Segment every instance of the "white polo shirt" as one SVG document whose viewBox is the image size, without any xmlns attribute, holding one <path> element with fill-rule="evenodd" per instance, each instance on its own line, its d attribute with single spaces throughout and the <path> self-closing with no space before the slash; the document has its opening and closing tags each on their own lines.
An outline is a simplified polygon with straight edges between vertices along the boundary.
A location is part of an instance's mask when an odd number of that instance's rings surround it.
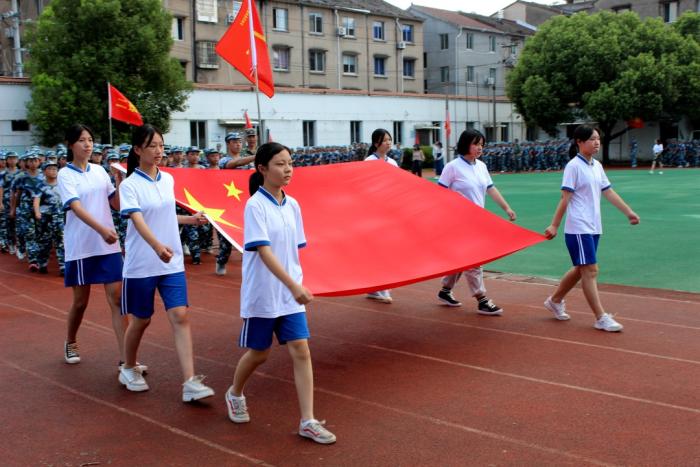
<svg viewBox="0 0 700 467">
<path fill-rule="evenodd" d="M 155 180 L 137 168 L 120 186 L 121 216 L 126 217 L 135 212 L 141 212 L 146 224 L 160 242 L 172 249 L 174 255 L 168 263 L 163 262 L 152 248 L 141 236 L 129 218 L 125 241 L 125 257 L 123 271 L 123 278 L 141 278 L 165 275 L 185 271 L 182 247 L 179 236 L 179 229 L 175 207 L 174 182 L 172 175 L 158 171 Z"/>
<path fill-rule="evenodd" d="M 494 185 L 485 163 L 478 159 L 471 163 L 460 155 L 459 157 L 451 161 L 445 166 L 438 182 L 441 185 L 459 193 L 480 207 L 484 207 L 485 203 L 485 192 Z"/>
<path fill-rule="evenodd" d="M 398 164 L 397 163 L 394 159 L 387 156 L 381 159 L 375 154 L 373 154 L 365 158 L 365 161 L 379 160 L 383 160 L 391 165 L 398 168 Z"/>
<path fill-rule="evenodd" d="M 562 185 L 561 189 L 572 192 L 572 196 L 567 207 L 565 227 L 565 234 L 602 234 L 602 227 L 600 205 L 601 192 L 612 187 L 600 163 L 593 158 L 590 163 L 579 154 L 568 162 L 564 170 Z"/>
<path fill-rule="evenodd" d="M 289 290 L 265 265 L 257 251 L 257 247 L 265 245 L 270 246 L 275 256 L 292 279 L 298 283 L 302 283 L 303 276 L 299 258 L 299 249 L 306 245 L 301 212 L 298 202 L 286 194 L 281 204 L 261 186 L 246 203 L 244 214 L 244 247 L 242 269 L 241 300 L 241 317 L 246 318 L 254 317 L 272 318 L 305 311 L 305 306 L 297 303 Z"/>
<path fill-rule="evenodd" d="M 59 196 L 66 212 L 64 235 L 65 261 L 69 261 L 122 252 L 118 241 L 110 245 L 94 230 L 77 217 L 70 208 L 70 204 L 77 199 L 82 206 L 97 222 L 109 228 L 114 228 L 109 201 L 116 191 L 108 175 L 99 165 L 88 163 L 85 171 L 69 163 L 59 171 L 57 179 Z"/>
</svg>

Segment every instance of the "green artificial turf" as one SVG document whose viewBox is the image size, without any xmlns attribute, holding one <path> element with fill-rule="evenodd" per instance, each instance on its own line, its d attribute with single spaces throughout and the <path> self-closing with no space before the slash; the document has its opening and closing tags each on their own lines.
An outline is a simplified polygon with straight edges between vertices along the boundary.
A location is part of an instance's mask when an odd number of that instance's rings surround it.
<svg viewBox="0 0 700 467">
<path fill-rule="evenodd" d="M 630 225 L 626 217 L 602 197 L 603 234 L 598 248 L 598 260 L 600 268 L 599 282 L 644 287 L 700 292 L 700 169 L 672 169 L 652 175 L 646 170 L 609 170 L 607 174 L 614 188 L 641 218 L 641 223 L 636 226 Z M 493 175 L 495 184 L 518 215 L 518 225 L 542 233 L 550 222 L 560 196 L 562 172 Z M 484 266 L 489 270 L 551 278 L 558 278 L 572 265 L 563 239 L 564 227 L 563 221 L 558 236 L 553 239 Z M 500 215 L 505 215 L 488 196 L 486 208 Z"/>
</svg>

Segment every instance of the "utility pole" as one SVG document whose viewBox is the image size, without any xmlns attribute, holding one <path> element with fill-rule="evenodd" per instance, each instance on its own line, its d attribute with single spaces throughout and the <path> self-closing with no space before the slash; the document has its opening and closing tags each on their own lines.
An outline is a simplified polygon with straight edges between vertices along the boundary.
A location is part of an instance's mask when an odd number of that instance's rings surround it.
<svg viewBox="0 0 700 467">
<path fill-rule="evenodd" d="M 17 0 L 11 0 L 11 7 L 12 21 L 13 39 L 14 61 L 14 66 L 13 77 L 23 77 L 23 67 L 20 32 L 20 14 Z"/>
<path fill-rule="evenodd" d="M 494 141 L 498 141 L 497 130 L 497 126 L 496 119 L 497 121 L 496 112 L 496 88 L 495 79 L 492 87 L 493 95 L 493 137 Z"/>
</svg>

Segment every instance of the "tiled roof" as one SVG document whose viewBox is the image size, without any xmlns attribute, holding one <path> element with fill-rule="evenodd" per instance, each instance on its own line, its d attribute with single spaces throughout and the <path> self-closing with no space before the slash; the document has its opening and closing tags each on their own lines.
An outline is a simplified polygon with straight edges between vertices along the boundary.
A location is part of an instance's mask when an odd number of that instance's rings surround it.
<svg viewBox="0 0 700 467">
<path fill-rule="evenodd" d="M 484 31 L 498 32 L 498 30 L 486 23 L 477 20 L 454 11 L 446 10 L 423 6 L 413 4 L 410 8 L 416 10 L 432 17 L 452 24 L 456 26 L 472 29 Z"/>
<path fill-rule="evenodd" d="M 489 25 L 493 28 L 502 32 L 509 34 L 528 36 L 534 34 L 535 31 L 523 25 L 511 20 L 494 18 L 476 14 L 474 13 L 460 13 L 460 14 L 478 21 Z"/>
</svg>

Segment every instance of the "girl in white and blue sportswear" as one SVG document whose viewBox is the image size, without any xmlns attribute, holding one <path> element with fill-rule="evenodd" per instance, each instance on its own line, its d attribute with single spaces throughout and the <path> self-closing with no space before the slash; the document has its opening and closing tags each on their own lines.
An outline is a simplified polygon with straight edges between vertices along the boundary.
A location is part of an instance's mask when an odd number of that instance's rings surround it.
<svg viewBox="0 0 700 467">
<path fill-rule="evenodd" d="M 598 267 L 596 253 L 602 229 L 600 206 L 601 194 L 624 214 L 632 225 L 639 224 L 640 218 L 622 199 L 613 189 L 600 163 L 592 157 L 600 148 L 600 132 L 592 127 L 582 125 L 575 130 L 570 152 L 573 156 L 564 169 L 561 199 L 556 209 L 550 226 L 545 229 L 545 236 L 549 239 L 553 239 L 566 212 L 565 241 L 574 266 L 563 277 L 555 293 L 546 299 L 544 305 L 558 320 L 567 320 L 571 317 L 566 312 L 564 299 L 567 294 L 580 280 L 585 297 L 596 318 L 594 325 L 596 329 L 613 332 L 622 330 L 623 326 L 606 313 L 600 300 L 597 284 Z"/>
<path fill-rule="evenodd" d="M 516 215 L 495 186 L 488 171 L 486 164 L 479 160 L 482 154 L 485 138 L 478 130 L 468 129 L 461 134 L 457 146 L 457 157 L 446 165 L 438 181 L 440 185 L 455 191 L 475 204 L 483 208 L 485 204 L 485 195 L 488 194 L 505 212 L 511 221 L 516 221 Z M 479 267 L 458 273 L 446 276 L 442 280 L 442 288 L 438 294 L 439 302 L 449 306 L 461 306 L 460 302 L 453 297 L 452 290 L 463 274 L 466 279 L 470 294 L 477 300 L 477 309 L 479 314 L 496 316 L 502 314 L 503 310 L 487 297 L 483 279 L 483 269 Z"/>
<path fill-rule="evenodd" d="M 64 233 L 65 265 L 64 281 L 66 287 L 72 287 L 73 301 L 67 317 L 67 334 L 64 346 L 65 363 L 74 364 L 81 362 L 77 342 L 77 333 L 89 301 L 91 284 L 104 284 L 105 293 L 112 317 L 112 323 L 119 349 L 121 362 L 124 358 L 123 340 L 128 318 L 120 316 L 120 300 L 122 261 L 121 250 L 109 207 L 119 210 L 119 193 L 112 184 L 108 175 L 102 167 L 88 162 L 93 150 L 93 133 L 86 125 L 75 124 L 66 131 L 68 165 L 58 172 L 57 182 L 60 199 L 66 212 Z M 117 176 L 115 182 L 118 188 L 122 176 Z"/>
<path fill-rule="evenodd" d="M 257 367 L 266 361 L 270 352 L 274 333 L 282 346 L 286 344 L 293 361 L 294 375 L 301 414 L 299 435 L 323 444 L 333 443 L 337 439 L 313 415 L 313 374 L 308 340 L 310 336 L 304 306 L 313 299 L 312 293 L 301 284 L 303 279 L 298 250 L 306 245 L 300 208 L 297 201 L 284 193 L 283 188 L 289 184 L 293 171 L 292 160 L 289 149 L 279 143 L 266 143 L 259 148 L 255 157 L 255 170 L 250 179 L 250 197 L 244 209 L 244 245 L 241 292 L 241 316 L 244 320 L 238 345 L 248 349 L 238 362 L 232 385 L 226 393 L 226 401 L 229 417 L 235 423 L 248 423 L 250 419 L 243 391 L 246 383 Z"/>
<path fill-rule="evenodd" d="M 139 344 L 154 312 L 154 298 L 157 289 L 163 302 L 174 334 L 175 348 L 183 372 L 182 398 L 185 403 L 214 395 L 214 391 L 202 383 L 204 376 L 194 374 L 192 340 L 187 311 L 188 303 L 182 247 L 179 237 L 178 224 L 203 224 L 207 222 L 202 212 L 190 216 L 177 216 L 175 209 L 174 182 L 172 175 L 160 171 L 158 167 L 163 157 L 164 147 L 162 133 L 150 124 L 133 129 L 132 146 L 127 163 L 127 177 L 120 187 L 121 205 L 121 215 L 129 219 L 126 234 L 122 294 L 122 314 L 131 314 L 132 318 L 125 335 L 125 362 L 120 369 L 118 381 L 132 391 L 144 391 L 150 389 L 136 361 Z"/>
<path fill-rule="evenodd" d="M 368 151 L 369 156 L 365 158 L 365 161 L 369 161 L 382 160 L 393 166 L 398 168 L 397 162 L 392 158 L 388 154 L 392 148 L 392 137 L 388 131 L 382 128 L 374 130 L 371 136 L 371 145 Z M 366 297 L 380 302 L 389 304 L 393 302 L 390 290 L 380 290 L 378 291 L 368 293 Z"/>
</svg>

